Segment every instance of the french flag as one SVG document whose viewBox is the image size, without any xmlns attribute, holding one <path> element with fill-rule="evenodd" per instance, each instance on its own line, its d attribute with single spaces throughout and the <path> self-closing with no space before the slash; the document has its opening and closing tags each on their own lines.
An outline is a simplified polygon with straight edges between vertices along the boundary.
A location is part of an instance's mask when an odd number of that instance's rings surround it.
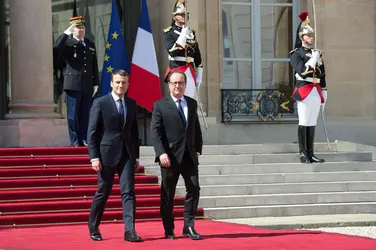
<svg viewBox="0 0 376 250">
<path fill-rule="evenodd" d="M 130 72 L 130 84 L 127 95 L 136 101 L 137 105 L 141 106 L 151 112 L 154 104 L 158 100 L 162 97 L 160 86 L 160 80 L 158 66 L 155 49 L 151 28 L 147 4 L 147 0 L 142 0 L 142 9 L 140 21 L 137 32 Z"/>
</svg>

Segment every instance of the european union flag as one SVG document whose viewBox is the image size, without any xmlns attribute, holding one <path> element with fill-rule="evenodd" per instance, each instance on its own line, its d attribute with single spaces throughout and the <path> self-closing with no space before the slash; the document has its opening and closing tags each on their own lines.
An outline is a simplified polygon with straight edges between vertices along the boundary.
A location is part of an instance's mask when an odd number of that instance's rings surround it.
<svg viewBox="0 0 376 250">
<path fill-rule="evenodd" d="M 111 86 L 110 85 L 112 73 L 114 70 L 123 69 L 129 73 L 130 67 L 127 56 L 125 48 L 125 41 L 121 26 L 120 19 L 118 13 L 118 9 L 116 4 L 116 0 L 112 0 L 112 10 L 110 24 L 106 46 L 102 74 L 102 78 L 100 92 L 101 96 L 108 94 L 111 90 Z"/>
</svg>

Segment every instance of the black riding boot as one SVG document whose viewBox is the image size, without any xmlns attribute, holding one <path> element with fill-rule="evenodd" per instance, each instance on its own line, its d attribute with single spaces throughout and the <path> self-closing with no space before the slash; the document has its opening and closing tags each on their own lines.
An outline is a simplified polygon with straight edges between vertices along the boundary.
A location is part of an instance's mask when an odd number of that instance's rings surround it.
<svg viewBox="0 0 376 250">
<path fill-rule="evenodd" d="M 323 159 L 317 158 L 314 154 L 314 142 L 315 130 L 315 126 L 309 126 L 311 127 L 307 127 L 307 151 L 308 157 L 311 163 L 322 163 L 326 161 Z"/>
<path fill-rule="evenodd" d="M 303 126 L 298 126 L 298 138 L 299 144 L 300 162 L 303 163 L 311 163 L 308 156 L 307 151 L 307 127 Z"/>
</svg>

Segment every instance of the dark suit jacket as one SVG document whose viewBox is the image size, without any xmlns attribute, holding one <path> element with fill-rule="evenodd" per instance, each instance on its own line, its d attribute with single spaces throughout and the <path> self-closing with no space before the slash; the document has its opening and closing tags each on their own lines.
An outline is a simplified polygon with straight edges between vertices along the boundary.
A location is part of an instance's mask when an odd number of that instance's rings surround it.
<svg viewBox="0 0 376 250">
<path fill-rule="evenodd" d="M 110 92 L 110 94 L 95 99 L 91 108 L 89 120 L 88 135 L 87 134 L 89 155 L 90 159 L 99 158 L 104 166 L 117 166 L 121 160 L 122 152 L 125 145 L 130 159 L 134 165 L 139 157 L 139 139 L 137 119 L 137 107 L 136 103 L 133 99 L 126 97 L 125 101 L 127 110 L 126 118 L 126 122 L 122 128 L 120 124 L 120 117 L 114 100 Z"/>
<path fill-rule="evenodd" d="M 199 164 L 197 156 L 197 152 L 201 154 L 203 143 L 201 130 L 199 120 L 197 113 L 197 102 L 190 97 L 184 96 L 187 103 L 188 111 L 187 129 L 184 125 L 184 123 L 179 115 L 176 105 L 170 95 L 168 95 L 155 103 L 152 114 L 151 129 L 151 136 L 156 156 L 155 161 L 159 163 L 159 156 L 165 153 L 167 153 L 171 161 L 176 160 L 179 165 L 182 161 L 186 149 L 189 153 L 195 165 Z"/>
<path fill-rule="evenodd" d="M 86 38 L 84 40 L 86 47 L 81 44 L 70 35 L 63 34 L 59 36 L 54 45 L 54 57 L 61 58 L 65 61 L 66 65 L 64 72 L 64 82 L 63 89 L 66 90 L 83 91 L 89 94 L 93 92 L 93 86 L 98 86 L 99 82 L 98 68 L 96 51 L 94 42 L 93 42 Z"/>
</svg>

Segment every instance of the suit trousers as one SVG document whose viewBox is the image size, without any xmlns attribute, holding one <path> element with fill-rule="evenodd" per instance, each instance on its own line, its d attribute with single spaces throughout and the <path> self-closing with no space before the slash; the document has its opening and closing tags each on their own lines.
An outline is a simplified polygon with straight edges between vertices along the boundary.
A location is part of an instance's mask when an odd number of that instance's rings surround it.
<svg viewBox="0 0 376 250">
<path fill-rule="evenodd" d="M 174 231 L 174 221 L 173 210 L 176 187 L 180 174 L 181 174 L 184 180 L 187 192 L 185 197 L 184 210 L 184 227 L 194 227 L 194 223 L 196 212 L 198 206 L 200 193 L 198 170 L 198 166 L 194 164 L 188 151 L 185 151 L 183 158 L 182 163 L 178 164 L 171 158 L 171 165 L 169 168 L 161 167 L 161 175 L 162 179 L 161 184 L 161 197 L 160 212 L 163 222 L 165 232 L 170 233 Z"/>
<path fill-rule="evenodd" d="M 131 162 L 127 153 L 123 153 L 122 158 L 117 166 L 103 166 L 102 169 L 98 174 L 98 188 L 92 202 L 89 219 L 89 227 L 94 228 L 99 227 L 105 208 L 106 203 L 111 193 L 114 181 L 115 172 L 117 172 L 119 177 L 120 189 L 122 201 L 123 213 L 123 219 L 125 227 L 125 232 L 135 231 L 136 196 L 135 195 L 134 187 L 135 175 L 135 166 Z M 126 152 L 126 148 L 122 150 Z"/>
<path fill-rule="evenodd" d="M 83 141 L 87 141 L 87 134 L 89 118 L 90 110 L 92 103 L 92 97 L 90 94 L 86 94 L 82 91 L 65 90 L 66 94 L 67 117 L 68 123 L 68 127 L 71 143 L 71 145 L 82 145 Z"/>
</svg>

